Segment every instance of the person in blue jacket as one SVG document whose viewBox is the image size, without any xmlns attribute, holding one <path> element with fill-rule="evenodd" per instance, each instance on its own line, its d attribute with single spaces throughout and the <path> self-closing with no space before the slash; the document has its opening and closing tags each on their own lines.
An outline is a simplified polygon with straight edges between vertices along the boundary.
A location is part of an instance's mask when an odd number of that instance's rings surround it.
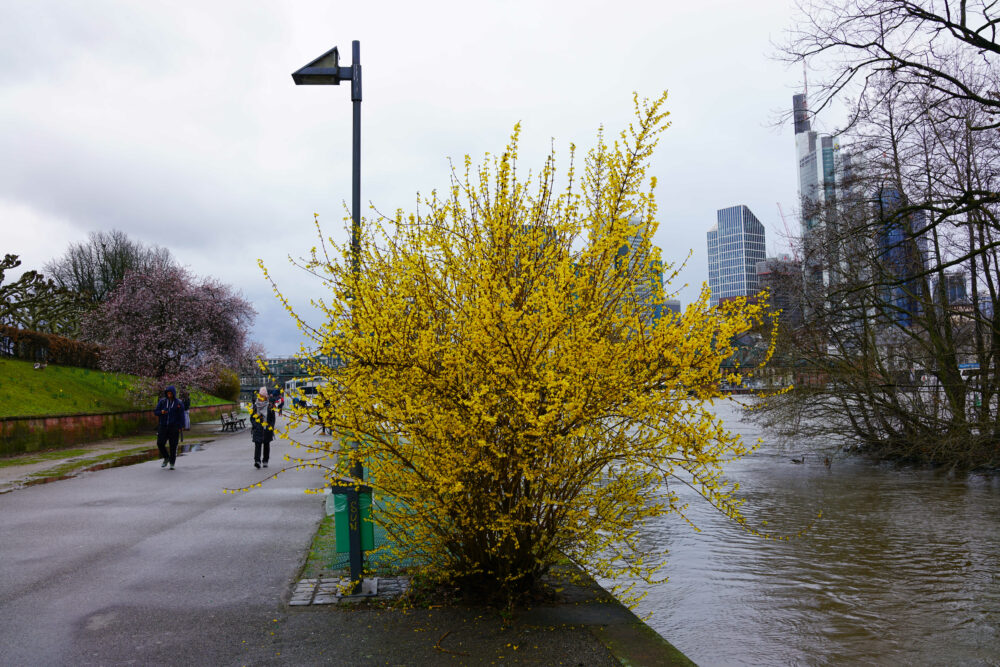
<svg viewBox="0 0 1000 667">
<path fill-rule="evenodd" d="M 170 470 L 174 470 L 180 431 L 184 424 L 184 405 L 177 397 L 175 387 L 171 385 L 166 387 L 163 398 L 160 398 L 153 413 L 159 418 L 157 437 L 157 445 L 160 456 L 163 460 L 161 468 L 169 466 Z M 169 442 L 169 454 L 166 446 Z"/>
</svg>

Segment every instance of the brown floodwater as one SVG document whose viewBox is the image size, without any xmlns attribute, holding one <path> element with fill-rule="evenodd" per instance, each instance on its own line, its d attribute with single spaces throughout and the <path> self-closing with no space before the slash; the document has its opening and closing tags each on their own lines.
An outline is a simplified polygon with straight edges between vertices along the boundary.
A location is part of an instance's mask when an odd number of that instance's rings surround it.
<svg viewBox="0 0 1000 667">
<path fill-rule="evenodd" d="M 874 464 L 859 458 L 839 455 L 826 466 L 823 454 L 807 453 L 807 447 L 774 443 L 754 425 L 740 422 L 739 410 L 728 401 L 715 407 L 730 428 L 765 443 L 757 453 L 726 468 L 729 478 L 738 481 L 747 500 L 745 514 L 777 533 L 795 533 L 823 512 L 807 535 L 787 541 L 769 541 L 747 534 L 687 490 L 677 489 L 692 502 L 690 515 L 702 530 L 697 532 L 671 516 L 645 527 L 645 547 L 668 555 L 663 572 L 670 581 L 645 587 L 649 594 L 636 610 L 652 627 L 700 665 L 1000 665 L 1000 474 L 955 474 L 943 471 Z M 804 463 L 791 462 L 805 454 Z"/>
</svg>

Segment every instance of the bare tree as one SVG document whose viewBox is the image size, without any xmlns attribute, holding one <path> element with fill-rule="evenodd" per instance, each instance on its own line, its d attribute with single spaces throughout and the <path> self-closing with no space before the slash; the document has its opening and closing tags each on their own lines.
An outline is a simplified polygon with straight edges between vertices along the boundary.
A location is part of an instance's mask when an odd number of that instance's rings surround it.
<svg viewBox="0 0 1000 667">
<path fill-rule="evenodd" d="M 948 99 L 969 101 L 985 113 L 976 129 L 1000 127 L 1000 97 L 995 65 L 1000 53 L 997 30 L 1000 13 L 997 3 L 985 0 L 800 0 L 795 24 L 781 48 L 783 59 L 792 62 L 805 61 L 824 76 L 814 84 L 814 108 L 817 113 L 845 94 L 858 100 L 868 94 L 873 75 L 892 74 L 899 87 L 933 91 Z M 853 122 L 864 121 L 863 108 L 856 107 Z M 961 67 L 948 66 L 955 62 L 963 62 Z"/>
<path fill-rule="evenodd" d="M 158 246 L 147 246 L 128 237 L 126 233 L 119 230 L 91 232 L 86 242 L 71 244 L 63 256 L 45 265 L 45 270 L 59 286 L 80 293 L 93 305 L 103 303 L 131 270 L 144 274 L 161 273 L 176 265 L 168 249 Z"/>
</svg>

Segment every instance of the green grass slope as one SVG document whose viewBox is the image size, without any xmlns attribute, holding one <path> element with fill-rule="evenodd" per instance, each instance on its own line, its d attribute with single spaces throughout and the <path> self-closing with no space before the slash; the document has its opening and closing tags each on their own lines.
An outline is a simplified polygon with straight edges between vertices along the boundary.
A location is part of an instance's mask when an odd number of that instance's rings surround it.
<svg viewBox="0 0 1000 667">
<path fill-rule="evenodd" d="M 19 416 L 42 416 L 126 411 L 136 409 L 129 400 L 128 389 L 136 378 L 130 375 L 110 373 L 80 368 L 50 365 L 42 370 L 35 370 L 31 362 L 0 357 L 0 418 Z M 227 403 L 227 401 L 199 392 L 191 392 L 192 405 L 211 405 Z M 140 409 L 152 409 L 152 405 L 140 405 Z"/>
</svg>

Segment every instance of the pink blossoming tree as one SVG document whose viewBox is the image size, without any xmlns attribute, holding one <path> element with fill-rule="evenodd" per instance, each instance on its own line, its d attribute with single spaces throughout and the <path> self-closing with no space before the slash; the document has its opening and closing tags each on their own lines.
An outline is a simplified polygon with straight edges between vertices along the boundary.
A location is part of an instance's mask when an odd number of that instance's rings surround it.
<svg viewBox="0 0 1000 667">
<path fill-rule="evenodd" d="M 171 267 L 151 275 L 136 272 L 128 273 L 106 301 L 84 319 L 83 328 L 85 337 L 104 346 L 101 363 L 104 370 L 129 373 L 151 378 L 159 384 L 174 384 L 182 387 L 211 389 L 220 369 L 238 369 L 247 351 L 247 332 L 257 313 L 248 301 L 230 287 L 212 278 L 197 278 L 182 268 Z"/>
</svg>

